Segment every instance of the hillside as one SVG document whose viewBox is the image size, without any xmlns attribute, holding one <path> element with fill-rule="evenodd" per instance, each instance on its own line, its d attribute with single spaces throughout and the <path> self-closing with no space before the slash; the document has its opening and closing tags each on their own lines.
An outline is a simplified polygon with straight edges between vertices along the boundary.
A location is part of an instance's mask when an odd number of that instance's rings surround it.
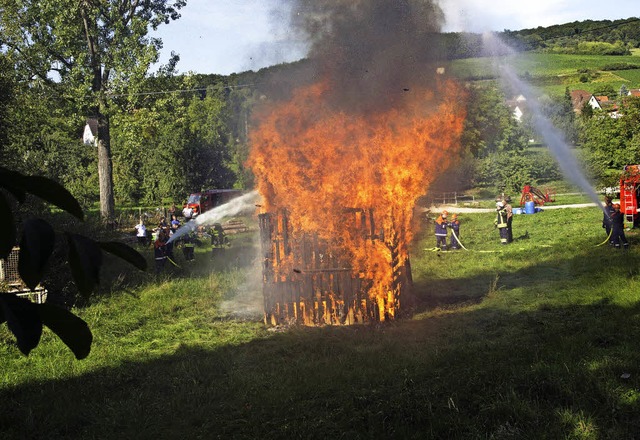
<svg viewBox="0 0 640 440">
<path fill-rule="evenodd" d="M 609 85 L 618 91 L 623 84 L 628 88 L 636 88 L 640 86 L 640 53 L 636 50 L 632 56 L 555 54 L 535 52 L 522 52 L 514 55 L 504 56 L 497 59 L 484 57 L 471 58 L 455 60 L 449 63 L 449 70 L 452 75 L 466 81 L 479 81 L 495 79 L 496 75 L 494 71 L 496 64 L 508 64 L 515 69 L 516 73 L 527 80 L 531 84 L 540 88 L 550 95 L 562 95 L 567 87 L 571 90 L 576 89 L 583 89 L 592 92 Z M 611 70 L 616 66 L 622 66 L 622 70 Z"/>
</svg>

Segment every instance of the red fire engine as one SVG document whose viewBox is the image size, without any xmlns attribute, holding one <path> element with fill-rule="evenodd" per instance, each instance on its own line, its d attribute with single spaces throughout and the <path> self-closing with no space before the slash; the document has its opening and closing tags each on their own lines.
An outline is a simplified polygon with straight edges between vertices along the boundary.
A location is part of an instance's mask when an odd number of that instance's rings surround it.
<svg viewBox="0 0 640 440">
<path fill-rule="evenodd" d="M 620 180 L 620 204 L 621 212 L 624 214 L 626 223 L 632 223 L 635 227 L 640 221 L 638 214 L 638 198 L 640 194 L 640 165 L 626 165 Z"/>
<path fill-rule="evenodd" d="M 243 195 L 243 191 L 234 189 L 213 189 L 191 194 L 188 199 L 184 207 L 189 206 L 193 211 L 194 216 L 205 212 L 213 208 L 226 203 L 232 199 Z"/>
</svg>

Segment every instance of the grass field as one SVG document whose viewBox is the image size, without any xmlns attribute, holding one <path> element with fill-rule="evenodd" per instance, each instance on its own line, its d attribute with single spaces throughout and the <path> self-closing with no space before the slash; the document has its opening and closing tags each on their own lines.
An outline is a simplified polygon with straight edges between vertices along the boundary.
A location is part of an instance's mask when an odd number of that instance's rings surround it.
<svg viewBox="0 0 640 440">
<path fill-rule="evenodd" d="M 430 253 L 434 243 L 430 224 L 419 233 L 413 246 L 412 259 L 415 297 L 411 317 L 383 324 L 336 328 L 294 328 L 273 332 L 260 323 L 260 293 L 255 234 L 238 235 L 222 257 L 211 260 L 205 248 L 198 250 L 196 263 L 189 267 L 181 259 L 162 276 L 120 274 L 111 294 L 76 312 L 88 321 L 96 338 L 89 358 L 76 362 L 67 348 L 46 330 L 40 346 L 28 357 L 20 355 L 4 325 L 1 329 L 0 439 L 119 439 L 278 438 L 553 439 L 633 439 L 640 431 L 640 290 L 640 238 L 635 230 L 628 233 L 633 246 L 627 254 L 598 244 L 605 239 L 597 208 L 549 210 L 538 214 L 515 216 L 513 244 L 501 247 L 491 214 L 462 214 L 461 239 L 469 251 Z"/>
<path fill-rule="evenodd" d="M 511 66 L 517 74 L 527 78 L 530 83 L 551 95 L 562 95 L 568 86 L 570 90 L 583 89 L 592 92 L 603 85 L 612 85 L 617 91 L 623 83 L 629 88 L 640 88 L 640 70 L 606 71 L 601 70 L 607 65 L 618 63 L 626 63 L 640 65 L 640 59 L 637 55 L 625 56 L 575 55 L 532 53 L 528 52 L 495 59 L 489 58 L 474 58 L 457 60 L 451 63 L 449 69 L 453 75 L 461 79 L 472 80 L 494 78 L 495 74 L 494 70 L 496 65 L 503 64 Z M 581 82 L 582 71 L 590 72 L 589 82 Z"/>
</svg>

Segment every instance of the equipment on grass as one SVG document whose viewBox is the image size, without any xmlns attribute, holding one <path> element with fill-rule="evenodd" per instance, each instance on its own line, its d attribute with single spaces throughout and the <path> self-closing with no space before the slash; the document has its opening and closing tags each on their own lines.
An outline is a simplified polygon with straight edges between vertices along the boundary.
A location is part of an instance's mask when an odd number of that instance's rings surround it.
<svg viewBox="0 0 640 440">
<path fill-rule="evenodd" d="M 555 202 L 555 191 L 545 188 L 544 192 L 537 188 L 530 185 L 525 185 L 523 188 L 521 197 L 520 201 L 520 205 L 524 206 L 526 202 L 532 201 L 536 205 L 542 206 L 546 203 Z"/>
</svg>

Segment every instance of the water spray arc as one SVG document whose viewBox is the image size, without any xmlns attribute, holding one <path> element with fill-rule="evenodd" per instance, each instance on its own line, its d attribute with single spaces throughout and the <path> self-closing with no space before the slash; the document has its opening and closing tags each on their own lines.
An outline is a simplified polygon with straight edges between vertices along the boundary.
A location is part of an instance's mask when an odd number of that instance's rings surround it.
<svg viewBox="0 0 640 440">
<path fill-rule="evenodd" d="M 183 236 L 198 228 L 200 226 L 210 225 L 221 221 L 223 218 L 237 215 L 247 210 L 255 208 L 255 204 L 259 197 L 257 190 L 236 198 L 224 204 L 214 208 L 198 216 L 193 220 L 180 227 L 171 237 L 168 242 L 169 243 L 179 239 Z"/>
<path fill-rule="evenodd" d="M 542 138 L 552 153 L 565 176 L 587 194 L 592 201 L 604 211 L 604 206 L 590 183 L 581 171 L 581 167 L 567 142 L 563 133 L 551 123 L 549 119 L 545 116 L 540 103 L 535 97 L 533 87 L 518 77 L 513 68 L 505 63 L 496 66 L 499 77 L 503 85 L 508 85 L 519 92 L 525 97 L 532 116 L 532 122 L 535 130 Z M 502 54 L 506 53 L 515 54 L 514 50 L 510 48 L 494 34 L 486 34 L 484 38 L 485 48 L 494 59 L 499 59 L 495 54 Z"/>
</svg>

